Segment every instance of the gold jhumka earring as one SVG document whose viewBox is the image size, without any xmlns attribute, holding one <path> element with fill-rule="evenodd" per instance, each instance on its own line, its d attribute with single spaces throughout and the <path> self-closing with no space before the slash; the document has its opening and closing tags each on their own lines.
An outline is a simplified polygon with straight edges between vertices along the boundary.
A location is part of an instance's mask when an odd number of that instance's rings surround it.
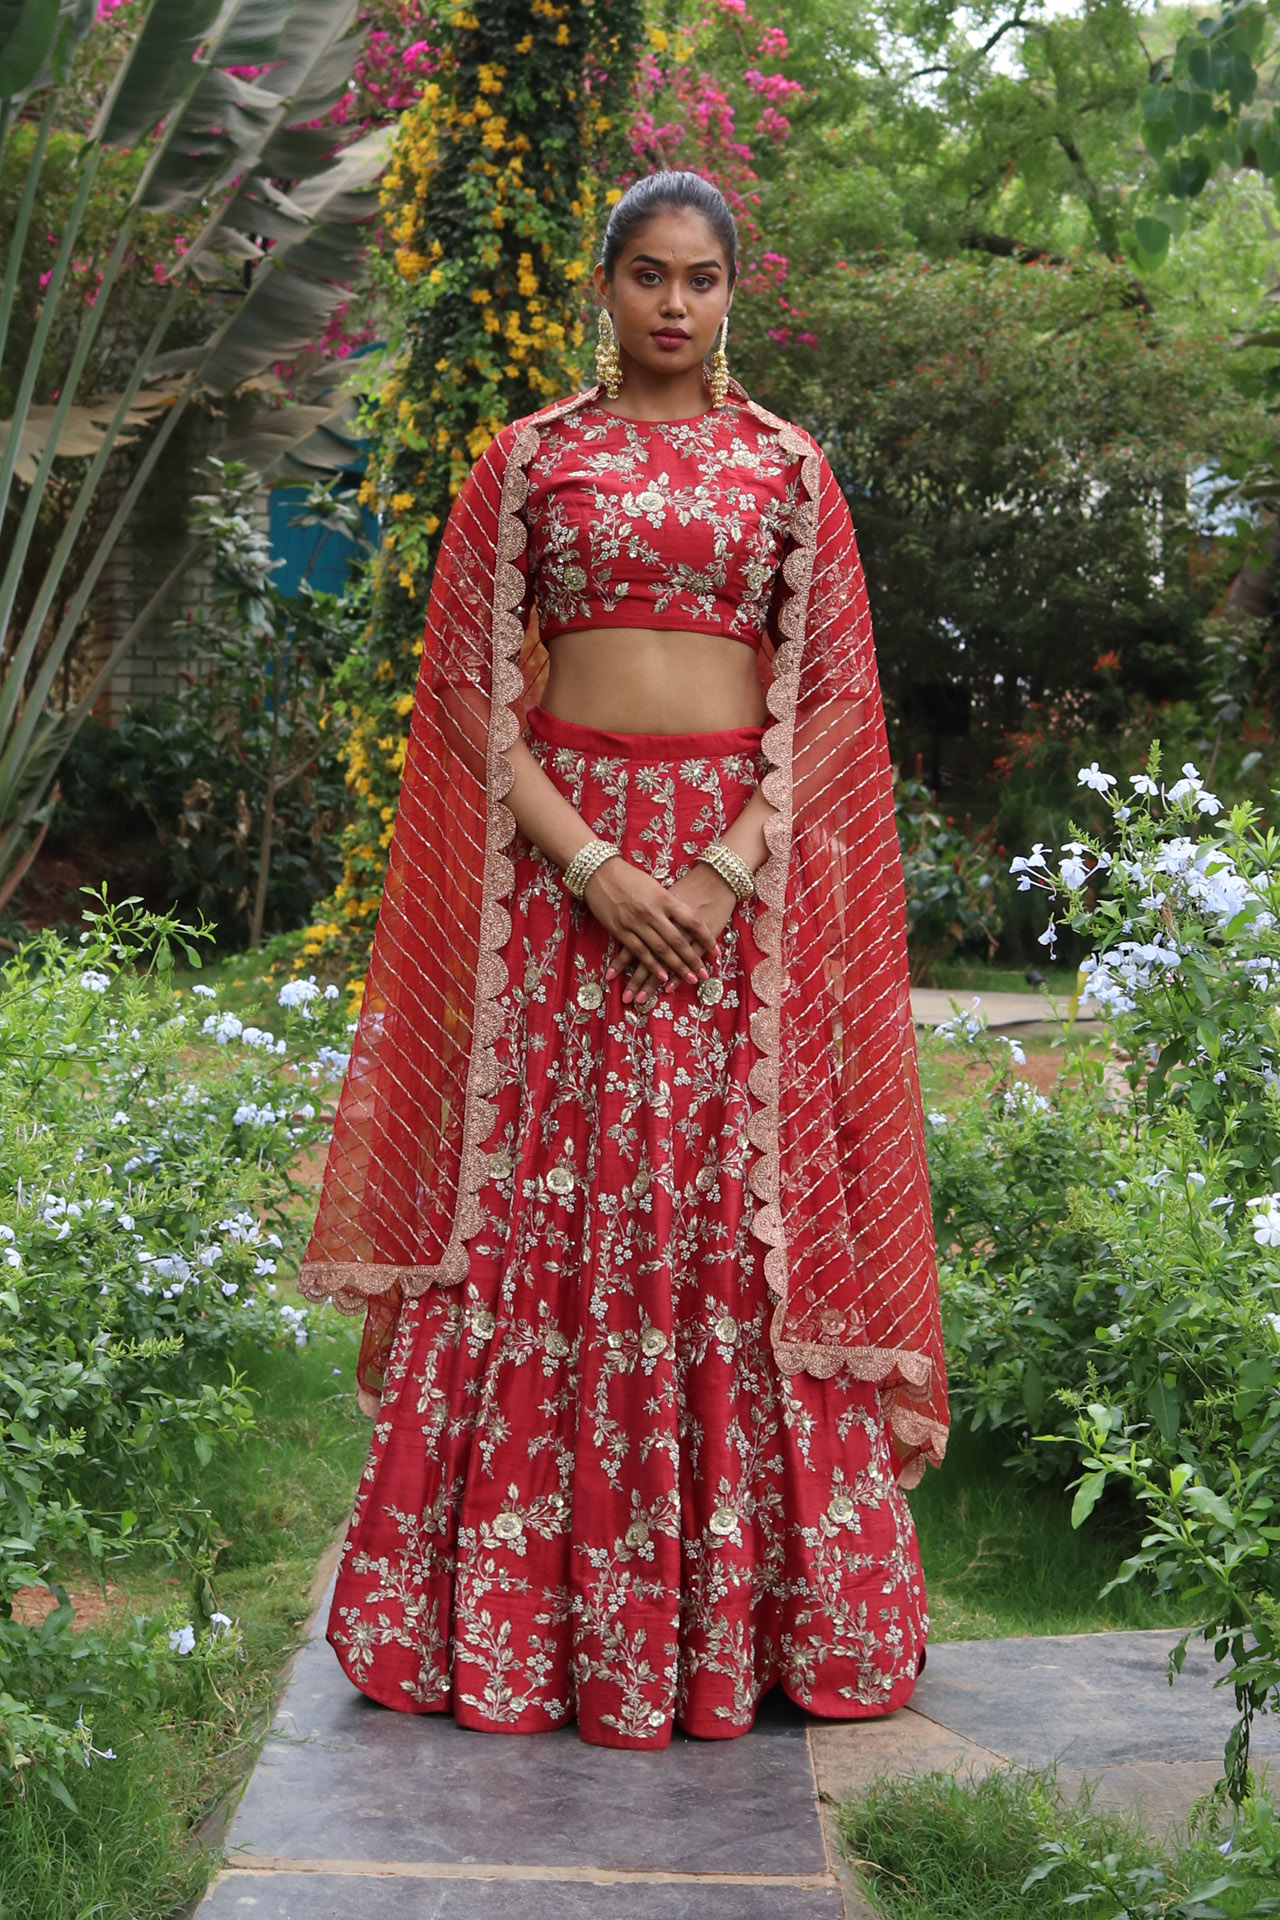
<svg viewBox="0 0 1280 1920">
<path fill-rule="evenodd" d="M 610 315 L 605 307 L 600 309 L 598 321 L 598 340 L 595 351 L 595 364 L 597 377 L 608 398 L 612 400 L 618 398 L 622 390 L 623 372 L 617 337 Z"/>
<path fill-rule="evenodd" d="M 722 323 L 719 343 L 710 358 L 708 374 L 708 385 L 713 405 L 718 406 L 724 402 L 728 391 L 729 369 L 726 350 L 728 326 L 727 312 Z"/>
</svg>

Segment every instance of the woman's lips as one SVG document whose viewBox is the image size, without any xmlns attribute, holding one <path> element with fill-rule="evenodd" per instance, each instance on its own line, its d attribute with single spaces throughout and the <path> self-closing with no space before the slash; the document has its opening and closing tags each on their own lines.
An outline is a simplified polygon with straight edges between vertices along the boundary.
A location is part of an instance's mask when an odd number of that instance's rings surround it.
<svg viewBox="0 0 1280 1920">
<path fill-rule="evenodd" d="M 657 345 L 666 350 L 675 350 L 686 344 L 691 336 L 681 330 L 673 329 L 655 330 L 651 336 Z"/>
</svg>

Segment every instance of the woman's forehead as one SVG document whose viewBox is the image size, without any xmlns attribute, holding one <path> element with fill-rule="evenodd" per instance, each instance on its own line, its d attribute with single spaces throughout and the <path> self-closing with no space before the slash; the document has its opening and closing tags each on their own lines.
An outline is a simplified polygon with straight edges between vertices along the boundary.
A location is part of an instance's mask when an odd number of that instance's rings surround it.
<svg viewBox="0 0 1280 1920">
<path fill-rule="evenodd" d="M 629 261 L 641 255 L 672 265 L 726 265 L 724 250 L 706 216 L 694 208 L 671 207 L 659 209 L 627 239 L 622 251 L 622 258 Z"/>
</svg>

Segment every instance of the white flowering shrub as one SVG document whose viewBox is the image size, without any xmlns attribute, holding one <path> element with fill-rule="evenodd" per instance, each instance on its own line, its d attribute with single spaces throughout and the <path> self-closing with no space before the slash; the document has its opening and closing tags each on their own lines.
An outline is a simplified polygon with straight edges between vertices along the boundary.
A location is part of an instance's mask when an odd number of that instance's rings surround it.
<svg viewBox="0 0 1280 1920">
<path fill-rule="evenodd" d="M 1046 897 L 1050 951 L 1065 924 L 1092 945 L 1081 975 L 1083 999 L 1097 1009 L 1121 1073 L 1086 1068 L 1039 1109 L 1006 1086 L 1003 1062 L 964 1114 L 930 1126 L 938 1226 L 959 1406 L 973 1417 L 1055 1443 L 1039 1453 L 1080 1470 L 1073 1513 L 1081 1525 L 1109 1485 L 1129 1491 L 1150 1527 L 1119 1578 L 1145 1577 L 1203 1608 L 1204 1632 L 1227 1667 L 1241 1716 L 1227 1753 L 1227 1781 L 1237 1798 L 1246 1790 L 1251 1715 L 1280 1702 L 1280 840 L 1250 804 L 1225 807 L 1191 762 L 1166 781 L 1154 747 L 1144 769 L 1121 780 L 1094 761 L 1078 778 L 1109 807 L 1113 828 L 1105 836 L 1078 832 L 1058 850 L 1041 845 L 1012 863 L 1019 885 Z M 991 1050 L 959 1017 L 946 1039 Z"/>
<path fill-rule="evenodd" d="M 307 1311 L 277 1298 L 277 1273 L 298 1251 L 297 1155 L 325 1138 L 344 1057 L 345 1023 L 332 995 L 303 982 L 284 989 L 277 1033 L 244 1025 L 204 986 L 182 993 L 171 984 L 174 945 L 196 958 L 192 935 L 170 918 L 99 904 L 76 948 L 45 934 L 0 969 L 0 1597 L 0 1668 L 9 1697 L 0 1703 L 0 1784 L 65 1757 L 91 1758 L 85 1730 L 29 1715 L 21 1724 L 22 1672 L 47 1655 L 51 1630 L 23 1628 L 11 1618 L 13 1593 L 66 1567 L 174 1545 L 198 1554 L 207 1522 L 198 1492 L 202 1466 L 252 1424 L 252 1405 L 237 1381 L 234 1358 L 249 1345 L 304 1343 Z"/>
</svg>

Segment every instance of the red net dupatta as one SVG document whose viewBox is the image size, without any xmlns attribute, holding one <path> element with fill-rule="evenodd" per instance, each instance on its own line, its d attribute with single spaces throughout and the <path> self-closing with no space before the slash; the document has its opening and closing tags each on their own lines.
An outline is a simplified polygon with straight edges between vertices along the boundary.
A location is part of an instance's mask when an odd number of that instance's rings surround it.
<svg viewBox="0 0 1280 1920">
<path fill-rule="evenodd" d="M 735 391 L 731 399 L 775 431 L 796 462 L 801 491 L 760 667 L 771 721 L 765 732 L 768 857 L 758 876 L 755 1060 L 751 1070 L 754 1221 L 775 1306 L 771 1334 L 780 1369 L 825 1377 L 844 1369 L 879 1385 L 906 1486 L 944 1456 L 947 1408 L 922 1116 L 910 1009 L 902 880 L 888 755 L 864 579 L 846 501 L 816 443 Z M 544 658 L 526 636 L 525 503 L 528 467 L 545 426 L 595 397 L 592 391 L 504 429 L 477 463 L 456 500 L 434 569 L 419 680 L 387 879 L 362 1006 L 300 1284 L 304 1296 L 368 1314 L 358 1374 L 363 1403 L 375 1410 L 402 1299 L 465 1279 L 494 1122 L 495 1058 L 513 877 L 508 748 L 519 734 Z"/>
</svg>

